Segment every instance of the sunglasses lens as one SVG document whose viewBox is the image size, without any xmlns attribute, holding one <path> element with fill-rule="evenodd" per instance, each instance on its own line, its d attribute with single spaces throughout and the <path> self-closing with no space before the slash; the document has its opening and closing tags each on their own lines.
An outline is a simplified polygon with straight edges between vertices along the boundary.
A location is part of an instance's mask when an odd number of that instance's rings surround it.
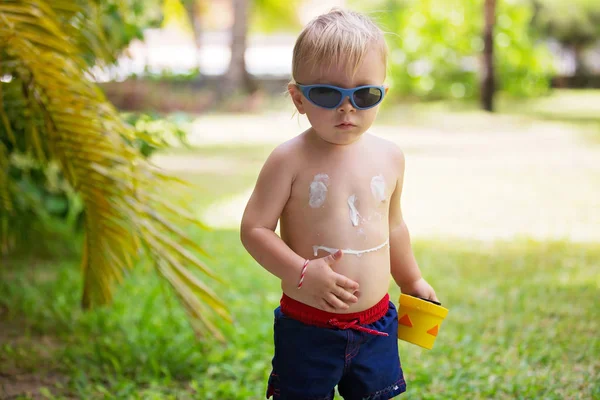
<svg viewBox="0 0 600 400">
<path fill-rule="evenodd" d="M 354 101 L 359 108 L 366 108 L 371 107 L 378 103 L 381 99 L 383 95 L 381 89 L 377 88 L 362 88 L 364 89 L 357 90 L 354 94 Z"/>
<path fill-rule="evenodd" d="M 337 90 L 332 88 L 322 87 L 312 88 L 309 92 L 309 99 L 319 106 L 326 108 L 333 108 L 338 105 L 341 99 L 341 93 Z"/>
</svg>

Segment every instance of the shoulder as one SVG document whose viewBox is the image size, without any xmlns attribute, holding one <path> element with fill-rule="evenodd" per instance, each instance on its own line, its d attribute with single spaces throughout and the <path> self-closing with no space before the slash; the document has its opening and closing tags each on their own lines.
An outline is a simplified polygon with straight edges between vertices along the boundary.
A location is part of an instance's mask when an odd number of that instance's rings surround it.
<svg viewBox="0 0 600 400">
<path fill-rule="evenodd" d="M 270 154 L 264 164 L 263 169 L 274 169 L 281 173 L 289 173 L 293 175 L 298 168 L 299 156 L 302 146 L 298 137 L 295 137 L 275 147 Z"/>
<path fill-rule="evenodd" d="M 391 141 L 374 135 L 370 135 L 370 140 L 377 154 L 383 155 L 389 162 L 393 167 L 403 171 L 405 163 L 405 158 L 404 154 L 402 150 L 396 143 Z"/>
<path fill-rule="evenodd" d="M 269 156 L 267 160 L 272 162 L 281 163 L 289 163 L 294 161 L 298 154 L 301 148 L 301 145 L 299 137 L 296 137 L 280 144 L 273 149 Z"/>
</svg>

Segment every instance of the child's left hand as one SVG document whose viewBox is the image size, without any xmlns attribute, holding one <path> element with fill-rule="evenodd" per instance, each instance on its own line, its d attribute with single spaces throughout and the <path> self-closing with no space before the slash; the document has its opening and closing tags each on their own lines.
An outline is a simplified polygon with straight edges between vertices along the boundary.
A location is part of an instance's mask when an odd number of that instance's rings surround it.
<svg viewBox="0 0 600 400">
<path fill-rule="evenodd" d="M 439 303 L 439 301 L 433 288 L 422 277 L 416 281 L 406 284 L 401 285 L 401 292 L 405 294 L 426 299 L 433 300 Z"/>
</svg>

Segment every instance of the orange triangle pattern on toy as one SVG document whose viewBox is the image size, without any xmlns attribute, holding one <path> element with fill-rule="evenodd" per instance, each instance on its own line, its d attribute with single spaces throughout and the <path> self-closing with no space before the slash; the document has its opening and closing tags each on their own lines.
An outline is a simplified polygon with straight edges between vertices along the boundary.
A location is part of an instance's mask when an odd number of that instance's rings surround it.
<svg viewBox="0 0 600 400">
<path fill-rule="evenodd" d="M 407 313 L 404 316 L 399 319 L 399 323 L 402 325 L 409 327 L 413 327 L 412 321 L 410 319 Z"/>
<path fill-rule="evenodd" d="M 437 324 L 436 326 L 427 331 L 427 333 L 433 336 L 437 336 L 438 334 L 439 327 Z"/>
</svg>

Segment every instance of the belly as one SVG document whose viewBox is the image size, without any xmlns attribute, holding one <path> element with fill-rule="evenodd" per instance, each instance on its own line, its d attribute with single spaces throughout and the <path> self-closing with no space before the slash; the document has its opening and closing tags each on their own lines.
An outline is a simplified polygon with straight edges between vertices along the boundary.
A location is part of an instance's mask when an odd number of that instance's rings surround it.
<svg viewBox="0 0 600 400">
<path fill-rule="evenodd" d="M 348 313 L 365 310 L 376 304 L 387 293 L 390 280 L 390 261 L 388 229 L 387 218 L 380 218 L 356 227 L 348 223 L 347 213 L 340 213 L 336 215 L 328 215 L 327 218 L 313 219 L 302 216 L 295 218 L 281 218 L 281 230 L 282 238 L 292 250 L 304 258 L 311 259 L 322 258 L 340 249 L 344 252 L 343 257 L 332 265 L 332 270 L 357 282 L 361 286 L 357 295 L 359 301 L 343 312 Z M 287 295 L 300 301 L 300 294 L 295 287 L 287 287 L 281 286 Z"/>
<path fill-rule="evenodd" d="M 389 251 L 386 251 L 379 254 L 367 255 L 363 256 L 360 260 L 352 259 L 351 256 L 345 255 L 331 267 L 334 271 L 355 281 L 359 284 L 359 291 L 354 294 L 358 297 L 358 302 L 349 304 L 349 308 L 345 310 L 339 310 L 338 313 L 351 313 L 366 310 L 379 302 L 388 291 L 390 280 L 390 270 Z M 288 286 L 282 283 L 282 289 L 285 294 L 301 302 L 306 302 L 295 283 Z"/>
<path fill-rule="evenodd" d="M 360 285 L 359 292 L 356 294 L 358 298 L 358 302 L 353 304 L 346 312 L 352 312 L 361 311 L 369 308 L 378 303 L 381 299 L 388 291 L 390 279 L 390 262 L 389 249 L 386 245 L 386 248 L 377 252 L 366 254 L 360 257 L 349 255 L 345 255 L 331 268 L 336 272 L 349 278 L 355 281 Z"/>
</svg>

